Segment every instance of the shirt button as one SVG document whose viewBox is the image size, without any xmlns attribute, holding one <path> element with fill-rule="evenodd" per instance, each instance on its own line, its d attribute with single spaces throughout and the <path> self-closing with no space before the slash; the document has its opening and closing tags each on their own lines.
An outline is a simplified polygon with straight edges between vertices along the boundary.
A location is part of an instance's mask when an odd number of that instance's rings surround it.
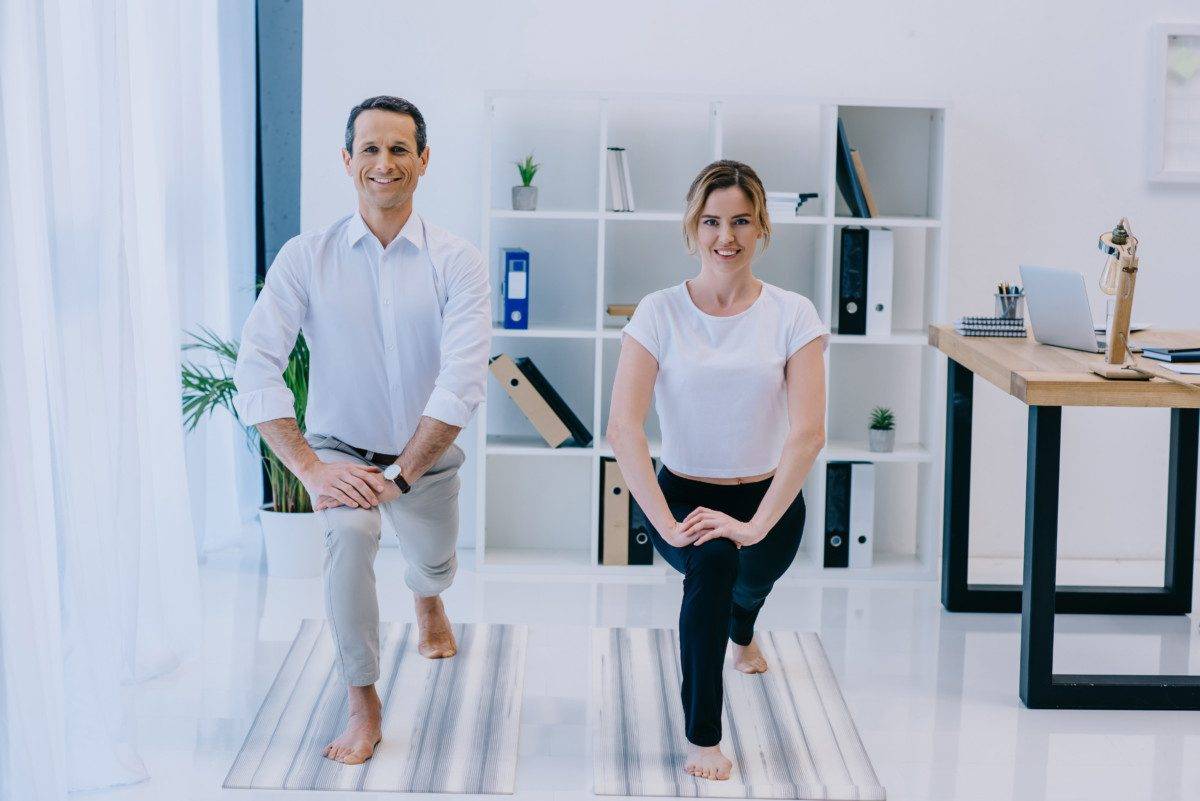
<svg viewBox="0 0 1200 801">
<path fill-rule="evenodd" d="M 390 299 L 386 298 L 384 298 L 383 303 L 386 307 L 386 305 L 390 305 Z"/>
<path fill-rule="evenodd" d="M 393 351 L 395 350 L 395 346 L 394 344 L 390 344 L 387 346 L 389 351 Z"/>
</svg>

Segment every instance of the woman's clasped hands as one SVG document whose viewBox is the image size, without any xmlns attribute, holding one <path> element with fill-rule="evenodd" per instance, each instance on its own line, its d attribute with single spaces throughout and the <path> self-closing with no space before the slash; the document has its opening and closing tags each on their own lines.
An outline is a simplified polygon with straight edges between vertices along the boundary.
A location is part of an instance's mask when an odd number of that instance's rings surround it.
<svg viewBox="0 0 1200 801">
<path fill-rule="evenodd" d="M 674 547 L 683 547 L 689 545 L 697 546 L 714 539 L 723 537 L 730 540 L 739 548 L 756 544 L 763 539 L 764 533 L 751 523 L 738 520 L 724 513 L 704 507 L 696 507 L 684 520 L 677 523 L 668 540 Z"/>
</svg>

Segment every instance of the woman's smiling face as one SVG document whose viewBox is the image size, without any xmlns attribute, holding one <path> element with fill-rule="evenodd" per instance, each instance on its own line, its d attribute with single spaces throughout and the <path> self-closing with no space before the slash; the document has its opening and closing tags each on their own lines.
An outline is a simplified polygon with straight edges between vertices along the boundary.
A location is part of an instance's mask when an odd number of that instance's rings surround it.
<svg viewBox="0 0 1200 801">
<path fill-rule="evenodd" d="M 702 263 L 724 273 L 735 272 L 748 266 L 754 256 L 761 229 L 755 222 L 752 202 L 738 185 L 713 190 L 706 199 L 697 227 L 696 240 Z"/>
</svg>

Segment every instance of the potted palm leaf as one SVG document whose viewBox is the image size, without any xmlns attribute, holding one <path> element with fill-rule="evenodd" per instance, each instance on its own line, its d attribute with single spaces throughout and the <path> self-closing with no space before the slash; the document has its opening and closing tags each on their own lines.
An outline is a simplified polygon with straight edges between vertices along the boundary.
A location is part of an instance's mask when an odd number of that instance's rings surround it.
<svg viewBox="0 0 1200 801">
<path fill-rule="evenodd" d="M 524 161 L 515 162 L 523 184 L 512 188 L 512 204 L 514 210 L 526 210 L 531 211 L 536 210 L 538 187 L 531 186 L 532 181 L 540 165 L 533 162 L 533 154 L 529 154 Z"/>
<path fill-rule="evenodd" d="M 885 407 L 877 407 L 872 410 L 869 431 L 869 447 L 872 452 L 891 452 L 894 447 L 895 432 L 894 428 L 895 424 L 894 416 L 891 410 Z"/>
<path fill-rule="evenodd" d="M 200 333 L 189 332 L 190 341 L 184 345 L 184 351 L 208 353 L 206 363 L 189 360 L 182 365 L 182 409 L 185 428 L 190 433 L 207 416 L 219 408 L 226 409 L 245 430 L 248 447 L 259 451 L 274 501 L 261 507 L 260 516 L 267 556 L 268 575 L 287 577 L 312 577 L 320 574 L 322 565 L 324 526 L 318 515 L 313 512 L 310 498 L 301 481 L 291 473 L 261 438 L 254 427 L 242 424 L 233 405 L 236 390 L 231 373 L 237 358 L 238 344 L 237 340 L 224 340 L 208 328 L 201 326 Z M 302 334 L 297 340 L 283 375 L 284 383 L 294 395 L 296 420 L 300 430 L 304 430 L 308 390 L 309 352 Z"/>
</svg>

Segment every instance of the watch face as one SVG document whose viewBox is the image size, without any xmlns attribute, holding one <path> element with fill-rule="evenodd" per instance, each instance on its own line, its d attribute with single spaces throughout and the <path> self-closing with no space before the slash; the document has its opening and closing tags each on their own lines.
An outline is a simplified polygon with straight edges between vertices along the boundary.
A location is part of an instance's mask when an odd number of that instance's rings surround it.
<svg viewBox="0 0 1200 801">
<path fill-rule="evenodd" d="M 389 480 L 394 480 L 400 475 L 400 469 L 397 464 L 393 463 L 386 468 L 383 472 L 384 477 Z"/>
</svg>

